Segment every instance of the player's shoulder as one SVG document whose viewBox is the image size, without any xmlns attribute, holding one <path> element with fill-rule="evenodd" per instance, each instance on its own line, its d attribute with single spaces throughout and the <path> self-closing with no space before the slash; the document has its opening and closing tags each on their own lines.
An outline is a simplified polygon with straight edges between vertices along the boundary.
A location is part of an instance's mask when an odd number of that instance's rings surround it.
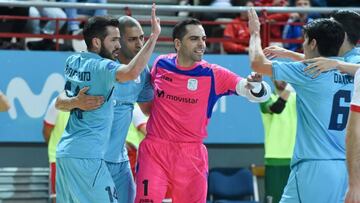
<svg viewBox="0 0 360 203">
<path fill-rule="evenodd" d="M 209 69 L 209 70 L 214 72 L 229 71 L 228 69 L 220 65 L 212 63 L 210 63 L 204 60 L 203 60 L 199 62 L 199 65 L 201 65 L 201 67 L 205 69 Z"/>
<path fill-rule="evenodd" d="M 80 53 L 77 53 L 73 54 L 67 57 L 66 62 L 67 63 L 69 63 L 76 60 L 81 57 L 81 54 Z"/>
</svg>

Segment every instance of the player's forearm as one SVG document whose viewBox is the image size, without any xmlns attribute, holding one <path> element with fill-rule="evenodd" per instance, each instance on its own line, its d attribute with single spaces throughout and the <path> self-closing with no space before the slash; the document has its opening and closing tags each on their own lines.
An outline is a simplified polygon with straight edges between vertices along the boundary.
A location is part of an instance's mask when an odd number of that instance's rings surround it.
<svg viewBox="0 0 360 203">
<path fill-rule="evenodd" d="M 53 127 L 51 127 L 44 125 L 43 128 L 42 132 L 43 134 L 44 139 L 46 143 L 47 144 L 48 144 L 51 134 L 51 133 L 53 129 Z"/>
<path fill-rule="evenodd" d="M 249 52 L 249 56 L 252 67 L 255 68 L 257 67 L 253 67 L 253 65 L 255 66 L 256 64 L 261 63 L 261 60 L 262 62 L 264 57 L 265 59 L 265 56 L 262 50 L 261 44 L 260 33 L 258 32 L 251 34 L 250 41 Z"/>
<path fill-rule="evenodd" d="M 283 99 L 280 97 L 279 97 L 276 102 L 273 103 L 269 108 L 269 110 L 273 113 L 278 114 L 282 113 L 285 108 L 286 104 L 287 101 Z"/>
<path fill-rule="evenodd" d="M 288 58 L 294 61 L 300 61 L 305 59 L 305 58 L 304 54 L 296 52 L 290 50 L 286 50 L 283 55 L 285 55 L 282 57 L 287 58 Z"/>
<path fill-rule="evenodd" d="M 360 113 L 358 113 L 350 112 L 350 116 L 347 129 L 346 147 L 349 178 L 349 183 L 350 187 L 360 189 L 360 135 L 360 124 L 359 126 L 360 118 Z"/>
<path fill-rule="evenodd" d="M 65 92 L 64 90 L 57 98 L 56 101 L 55 105 L 56 109 L 67 112 L 72 110 L 73 109 L 77 108 L 77 98 L 75 97 L 68 97 Z"/>
<path fill-rule="evenodd" d="M 120 82 L 124 82 L 135 79 L 139 76 L 146 66 L 155 47 L 158 36 L 155 36 L 153 33 L 136 56 L 131 60 L 129 64 L 122 66 L 124 67 L 117 71 L 117 80 Z"/>
<path fill-rule="evenodd" d="M 261 44 L 260 32 L 256 32 L 251 34 L 250 40 L 249 51 L 249 56 L 252 69 L 257 72 L 271 76 L 272 74 L 271 63 L 266 57 L 262 49 Z"/>
<path fill-rule="evenodd" d="M 151 102 L 139 102 L 138 104 L 141 110 L 144 115 L 149 116 L 151 112 L 152 106 L 153 103 Z"/>
<path fill-rule="evenodd" d="M 0 112 L 8 111 L 10 108 L 10 104 L 8 100 L 5 95 L 1 92 L 0 93 Z"/>
<path fill-rule="evenodd" d="M 145 124 L 141 124 L 138 128 L 138 131 L 144 135 L 145 137 L 147 133 L 146 127 L 146 123 L 143 123 Z"/>
<path fill-rule="evenodd" d="M 344 72 L 350 75 L 354 76 L 356 72 L 360 67 L 360 64 L 358 64 L 348 63 L 343 61 L 339 61 L 338 64 L 337 69 L 342 72 Z"/>
</svg>

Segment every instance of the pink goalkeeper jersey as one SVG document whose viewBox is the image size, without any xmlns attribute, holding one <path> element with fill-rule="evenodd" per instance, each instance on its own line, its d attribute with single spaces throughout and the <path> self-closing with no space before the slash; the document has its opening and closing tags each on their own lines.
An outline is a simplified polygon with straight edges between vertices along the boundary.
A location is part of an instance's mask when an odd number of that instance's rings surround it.
<svg viewBox="0 0 360 203">
<path fill-rule="evenodd" d="M 210 64 L 203 60 L 197 63 L 191 68 L 184 68 L 177 65 L 176 54 L 160 55 L 156 60 L 151 71 L 152 81 L 155 93 L 151 115 L 149 119 L 147 127 L 148 137 L 153 137 L 174 142 L 202 142 L 207 136 L 207 128 L 208 121 L 211 116 L 213 107 L 218 99 L 222 96 L 236 93 L 235 91 L 237 83 L 242 79 L 232 72 L 224 68 L 214 64 Z"/>
</svg>

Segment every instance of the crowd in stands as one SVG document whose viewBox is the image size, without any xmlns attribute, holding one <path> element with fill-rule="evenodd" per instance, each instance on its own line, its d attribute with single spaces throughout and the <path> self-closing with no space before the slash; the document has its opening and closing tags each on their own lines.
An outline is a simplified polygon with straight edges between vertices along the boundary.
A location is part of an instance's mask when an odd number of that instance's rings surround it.
<svg viewBox="0 0 360 203">
<path fill-rule="evenodd" d="M 224 53 L 231 54 L 247 54 L 248 50 L 250 36 L 247 23 L 247 12 L 242 12 L 237 14 L 222 13 L 218 13 L 215 15 L 212 13 L 201 13 L 195 14 L 192 16 L 203 21 L 218 21 L 229 21 L 231 18 L 231 22 L 224 25 L 205 25 L 205 30 L 208 36 L 211 37 L 223 38 L 224 42 L 221 44 Z M 286 41 L 295 41 L 290 43 L 279 43 L 275 44 L 297 52 L 302 52 L 301 41 L 302 37 L 302 26 L 308 22 L 321 17 L 326 17 L 329 15 L 321 15 L 317 13 L 312 13 L 308 14 L 304 13 L 268 13 L 265 17 L 266 21 L 270 23 L 270 39 L 282 39 Z M 200 0 L 198 4 L 225 8 L 233 6 L 277 6 L 282 7 L 286 6 L 305 7 L 356 7 L 360 6 L 360 2 L 355 0 L 348 0 L 344 1 L 334 0 Z M 216 49 L 214 50 L 208 50 L 208 51 L 217 53 L 222 49 Z"/>
<path fill-rule="evenodd" d="M 0 6 L 0 15 L 5 16 L 24 16 L 30 17 L 28 20 L 24 19 L 2 19 L 2 23 L 0 25 L 0 32 L 7 33 L 28 33 L 50 35 L 39 41 L 29 41 L 27 44 L 23 38 L 0 38 L 0 49 L 12 49 L 19 50 L 27 48 L 31 50 L 55 50 L 55 44 L 53 35 L 57 32 L 64 34 L 77 34 L 81 33 L 80 20 L 67 21 L 66 18 L 73 19 L 85 19 L 90 16 L 98 16 L 107 15 L 107 10 L 103 9 L 91 10 L 87 10 L 71 8 L 65 9 L 49 7 L 12 7 Z M 107 3 L 107 0 L 61 0 L 62 2 L 77 3 Z M 65 43 L 60 45 L 60 50 L 67 51 L 72 51 L 73 49 L 70 44 Z M 42 20 L 41 18 L 50 18 L 47 20 Z M 41 0 L 46 1 L 48 0 Z"/>
<path fill-rule="evenodd" d="M 0 25 L 0 32 L 13 33 L 22 33 L 43 34 L 43 39 L 38 41 L 30 41 L 26 43 L 24 38 L 0 38 L 0 49 L 15 49 L 19 50 L 23 49 L 38 50 L 56 50 L 54 35 L 58 33 L 63 34 L 76 35 L 81 34 L 81 20 L 63 20 L 67 18 L 72 19 L 85 19 L 90 16 L 96 16 L 107 15 L 107 10 L 103 9 L 91 10 L 70 8 L 64 9 L 58 8 L 24 7 L 12 7 L 0 6 L 0 16 L 28 16 L 31 20 L 3 19 Z M 178 12 L 178 16 L 184 17 L 188 16 L 197 18 L 205 22 L 204 27 L 208 37 L 218 38 L 222 38 L 223 42 L 216 48 L 209 46 L 208 52 L 213 53 L 242 54 L 247 54 L 250 35 L 248 29 L 246 12 L 237 13 L 200 13 Z M 302 52 L 301 43 L 302 25 L 319 17 L 326 17 L 319 14 L 293 13 L 269 13 L 265 17 L 270 24 L 270 39 L 284 39 L 285 43 L 278 43 L 276 44 L 293 51 Z M 221 8 L 226 8 L 234 6 L 278 6 L 282 7 L 286 6 L 307 7 L 356 7 L 360 6 L 360 2 L 356 0 L 348 0 L 344 1 L 334 0 L 197 0 L 177 0 L 178 5 L 194 5 L 195 1 L 199 5 L 203 5 Z M 59 0 L 63 2 L 76 3 L 107 3 L 107 0 Z M 60 45 L 59 49 L 63 51 L 72 51 L 74 50 L 69 40 L 65 40 L 65 43 Z M 219 24 L 206 25 L 206 21 L 219 21 Z M 54 20 L 40 20 L 41 17 L 49 18 Z M 225 21 L 231 23 L 220 23 Z"/>
</svg>

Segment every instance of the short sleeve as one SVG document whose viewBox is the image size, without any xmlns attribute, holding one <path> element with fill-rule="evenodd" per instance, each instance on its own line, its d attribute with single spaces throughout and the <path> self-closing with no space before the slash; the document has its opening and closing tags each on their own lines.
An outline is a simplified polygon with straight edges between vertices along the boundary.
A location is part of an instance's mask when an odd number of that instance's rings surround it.
<svg viewBox="0 0 360 203">
<path fill-rule="evenodd" d="M 215 91 L 217 95 L 225 95 L 232 94 L 236 93 L 236 86 L 238 83 L 242 78 L 234 73 L 222 67 L 217 65 L 213 65 L 213 69 L 215 85 Z"/>
<path fill-rule="evenodd" d="M 142 73 L 143 74 L 144 84 L 142 89 L 138 97 L 137 102 L 147 102 L 153 100 L 154 96 L 153 88 L 150 79 L 150 72 L 148 67 L 146 67 Z"/>
<path fill-rule="evenodd" d="M 102 60 L 100 63 L 100 65 L 102 72 L 105 72 L 104 76 L 107 81 L 115 82 L 116 80 L 116 73 L 119 68 L 121 68 L 121 64 L 120 64 L 117 62 L 109 60 L 105 59 L 107 60 Z"/>
</svg>

